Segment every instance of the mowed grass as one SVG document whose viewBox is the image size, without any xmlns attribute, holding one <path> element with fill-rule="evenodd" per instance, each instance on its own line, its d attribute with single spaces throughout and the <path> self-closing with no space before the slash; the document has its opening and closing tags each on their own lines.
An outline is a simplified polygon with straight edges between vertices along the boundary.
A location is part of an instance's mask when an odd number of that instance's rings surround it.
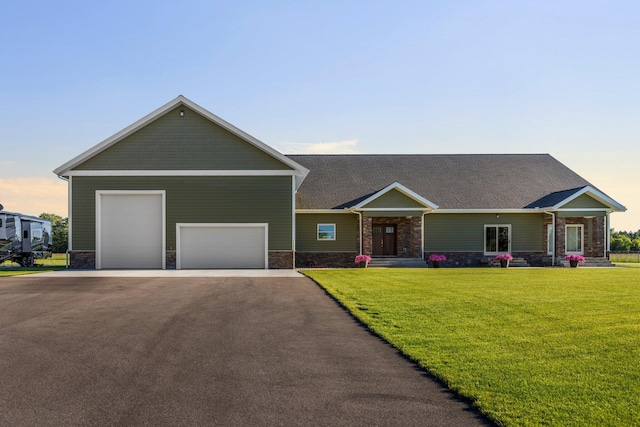
<svg viewBox="0 0 640 427">
<path fill-rule="evenodd" d="M 39 273 L 64 269 L 66 265 L 66 255 L 62 252 L 57 254 L 53 254 L 51 258 L 36 259 L 35 262 L 36 266 L 27 268 L 21 267 L 16 263 L 6 261 L 0 265 L 0 277 L 4 277 Z"/>
<path fill-rule="evenodd" d="M 500 425 L 511 426 L 564 425 L 605 426 L 640 425 L 640 268 L 598 269 L 502 269 L 496 268 L 462 269 L 369 269 L 304 271 L 371 329 L 461 395 L 469 399 L 485 414 Z"/>
</svg>

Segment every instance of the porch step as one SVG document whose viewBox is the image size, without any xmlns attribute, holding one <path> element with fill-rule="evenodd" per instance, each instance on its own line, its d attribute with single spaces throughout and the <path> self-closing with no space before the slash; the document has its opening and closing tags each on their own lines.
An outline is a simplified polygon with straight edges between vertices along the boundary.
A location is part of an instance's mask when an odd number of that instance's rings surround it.
<svg viewBox="0 0 640 427">
<path fill-rule="evenodd" d="M 419 258 L 373 258 L 369 263 L 368 267 L 371 268 L 428 268 L 427 263 L 423 259 Z"/>
<path fill-rule="evenodd" d="M 524 258 L 520 257 L 514 257 L 509 263 L 509 267 L 530 267 L 530 265 Z M 501 265 L 499 261 L 492 261 L 491 266 L 494 267 L 500 267 Z"/>
<path fill-rule="evenodd" d="M 605 257 L 585 257 L 585 263 L 579 264 L 579 267 L 615 267 L 615 264 L 611 263 L 609 259 Z M 560 259 L 559 265 L 566 267 L 570 267 L 570 262 L 564 259 Z"/>
</svg>

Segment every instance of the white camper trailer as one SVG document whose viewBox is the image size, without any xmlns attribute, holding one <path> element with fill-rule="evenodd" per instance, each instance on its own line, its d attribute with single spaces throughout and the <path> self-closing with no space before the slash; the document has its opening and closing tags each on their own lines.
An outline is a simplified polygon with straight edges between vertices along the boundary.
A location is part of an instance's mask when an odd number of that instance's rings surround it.
<svg viewBox="0 0 640 427">
<path fill-rule="evenodd" d="M 6 261 L 12 261 L 17 263 L 24 267 L 29 267 L 34 265 L 34 261 L 39 258 L 46 258 L 51 257 L 52 251 L 52 243 L 51 222 L 41 218 L 0 210 L 0 264 Z"/>
</svg>

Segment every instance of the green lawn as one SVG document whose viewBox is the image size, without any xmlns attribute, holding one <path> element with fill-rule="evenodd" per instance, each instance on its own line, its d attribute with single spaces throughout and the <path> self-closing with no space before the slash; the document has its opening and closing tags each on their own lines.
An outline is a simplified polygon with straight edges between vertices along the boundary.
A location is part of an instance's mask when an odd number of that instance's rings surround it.
<svg viewBox="0 0 640 427">
<path fill-rule="evenodd" d="M 468 398 L 484 413 L 499 424 L 508 426 L 563 425 L 613 426 L 640 425 L 640 270 L 633 268 L 599 269 L 512 269 L 485 268 L 481 269 L 390 269 L 310 270 L 303 272 L 315 280 L 366 325 L 458 393 Z"/>
<path fill-rule="evenodd" d="M 53 254 L 51 258 L 37 259 L 35 262 L 36 266 L 29 268 L 20 267 L 19 264 L 11 262 L 5 262 L 0 265 L 0 277 L 14 276 L 28 274 L 32 274 L 63 269 L 65 268 L 66 258 L 65 253 L 60 254 Z"/>
</svg>

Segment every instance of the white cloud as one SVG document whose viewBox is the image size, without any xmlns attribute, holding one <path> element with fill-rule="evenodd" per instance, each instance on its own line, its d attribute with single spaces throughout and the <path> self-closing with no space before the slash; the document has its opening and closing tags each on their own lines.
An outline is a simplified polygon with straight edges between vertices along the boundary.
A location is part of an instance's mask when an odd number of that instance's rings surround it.
<svg viewBox="0 0 640 427">
<path fill-rule="evenodd" d="M 19 212 L 28 215 L 38 216 L 42 213 L 51 213 L 65 217 L 67 216 L 68 207 L 67 202 L 67 183 L 56 177 L 50 178 L 0 178 L 0 202 L 6 211 L 15 212 Z"/>
<path fill-rule="evenodd" d="M 279 151 L 280 151 L 286 154 L 358 154 L 362 152 L 357 149 L 358 140 L 344 140 L 342 141 L 325 142 L 315 143 L 290 143 L 280 144 Z"/>
</svg>

